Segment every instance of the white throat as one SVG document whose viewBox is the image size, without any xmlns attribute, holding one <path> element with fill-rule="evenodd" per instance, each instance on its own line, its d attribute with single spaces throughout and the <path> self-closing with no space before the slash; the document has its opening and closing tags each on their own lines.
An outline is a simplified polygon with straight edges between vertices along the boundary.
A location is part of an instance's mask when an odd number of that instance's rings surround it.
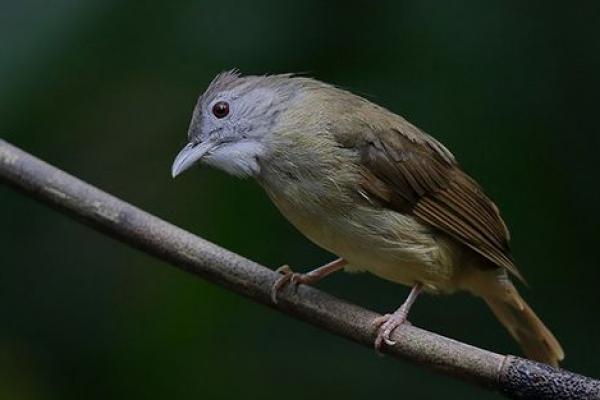
<svg viewBox="0 0 600 400">
<path fill-rule="evenodd" d="M 207 155 L 204 161 L 207 164 L 220 169 L 228 173 L 238 177 L 254 177 L 260 173 L 260 166 L 257 159 L 264 154 L 264 146 L 258 142 L 247 140 L 242 141 L 227 143 L 221 145 Z"/>
</svg>

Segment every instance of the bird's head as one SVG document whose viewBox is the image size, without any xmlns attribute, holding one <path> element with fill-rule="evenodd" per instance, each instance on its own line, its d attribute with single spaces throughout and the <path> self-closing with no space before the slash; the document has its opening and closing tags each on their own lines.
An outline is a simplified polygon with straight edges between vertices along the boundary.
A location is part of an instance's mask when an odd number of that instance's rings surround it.
<svg viewBox="0 0 600 400">
<path fill-rule="evenodd" d="M 278 118 L 298 92 L 298 83 L 289 75 L 255 76 L 240 76 L 236 71 L 229 71 L 217 75 L 206 90 L 199 98 L 194 110 L 188 133 L 188 143 L 177 156 L 172 167 L 172 175 L 175 177 L 200 161 L 240 177 L 255 176 L 260 173 L 260 159 L 269 150 L 264 137 L 272 132 Z"/>
</svg>

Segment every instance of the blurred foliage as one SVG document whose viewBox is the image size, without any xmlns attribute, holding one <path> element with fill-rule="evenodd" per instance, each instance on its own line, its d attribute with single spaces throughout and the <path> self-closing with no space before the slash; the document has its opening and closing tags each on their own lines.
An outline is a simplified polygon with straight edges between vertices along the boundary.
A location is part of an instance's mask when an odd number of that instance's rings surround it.
<svg viewBox="0 0 600 400">
<path fill-rule="evenodd" d="M 438 1 L 326 2 L 319 1 L 185 2 L 3 0 L 0 9 L 0 137 L 112 193 L 223 246 L 272 267 L 287 263 L 305 271 L 333 258 L 308 242 L 279 215 L 260 189 L 251 181 L 238 181 L 218 171 L 200 168 L 173 182 L 169 174 L 171 160 L 182 145 L 195 99 L 216 72 L 237 66 L 244 73 L 304 72 L 359 92 L 400 113 L 447 144 L 497 202 L 512 230 L 514 253 L 533 289 L 523 293 L 561 340 L 568 355 L 563 366 L 588 375 L 600 375 L 598 260 L 595 253 L 600 227 L 598 103 L 600 58 L 600 22 L 597 2 Z M 388 358 L 384 358 L 201 281 L 90 230 L 4 187 L 0 188 L 0 398 L 17 399 L 185 398 L 189 397 L 274 399 L 395 397 L 424 398 L 500 398 L 496 395 Z M 413 311 L 411 320 L 418 325 L 497 352 L 519 351 L 480 300 L 460 294 L 449 297 L 422 297 Z M 318 286 L 343 298 L 384 312 L 402 303 L 408 289 L 365 275 L 338 275 Z"/>
</svg>

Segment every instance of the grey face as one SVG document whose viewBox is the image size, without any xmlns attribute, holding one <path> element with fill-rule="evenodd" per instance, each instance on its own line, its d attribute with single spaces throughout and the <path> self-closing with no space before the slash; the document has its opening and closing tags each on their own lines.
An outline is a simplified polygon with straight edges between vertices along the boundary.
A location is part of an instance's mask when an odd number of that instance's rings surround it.
<svg viewBox="0 0 600 400">
<path fill-rule="evenodd" d="M 226 72 L 217 76 L 211 83 L 205 93 L 200 96 L 194 111 L 188 134 L 188 143 L 177 156 L 172 167 L 173 178 L 200 161 L 224 170 L 238 176 L 254 176 L 260 173 L 259 160 L 267 150 L 263 139 L 265 135 L 271 132 L 278 116 L 285 104 L 292 96 L 292 78 L 287 75 L 242 77 L 234 72 Z"/>
</svg>

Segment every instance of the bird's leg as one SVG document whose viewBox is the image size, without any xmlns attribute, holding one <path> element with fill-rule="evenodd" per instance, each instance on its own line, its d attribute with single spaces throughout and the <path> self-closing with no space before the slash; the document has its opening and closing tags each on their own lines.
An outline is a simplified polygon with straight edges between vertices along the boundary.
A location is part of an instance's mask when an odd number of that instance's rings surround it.
<svg viewBox="0 0 600 400">
<path fill-rule="evenodd" d="M 343 268 L 348 262 L 344 259 L 340 258 L 304 274 L 293 272 L 289 266 L 285 265 L 277 269 L 276 271 L 283 274 L 274 284 L 271 291 L 271 297 L 274 303 L 277 303 L 277 295 L 283 288 L 289 284 L 295 285 L 302 284 L 313 284 L 319 281 L 325 277 Z"/>
<path fill-rule="evenodd" d="M 422 284 L 416 283 L 412 288 L 410 294 L 402 305 L 392 314 L 388 314 L 378 317 L 373 320 L 372 324 L 377 330 L 377 336 L 375 342 L 375 349 L 379 350 L 384 342 L 391 346 L 397 343 L 390 339 L 390 336 L 394 330 L 396 328 L 405 322 L 411 307 L 418 296 L 422 288 Z"/>
</svg>

